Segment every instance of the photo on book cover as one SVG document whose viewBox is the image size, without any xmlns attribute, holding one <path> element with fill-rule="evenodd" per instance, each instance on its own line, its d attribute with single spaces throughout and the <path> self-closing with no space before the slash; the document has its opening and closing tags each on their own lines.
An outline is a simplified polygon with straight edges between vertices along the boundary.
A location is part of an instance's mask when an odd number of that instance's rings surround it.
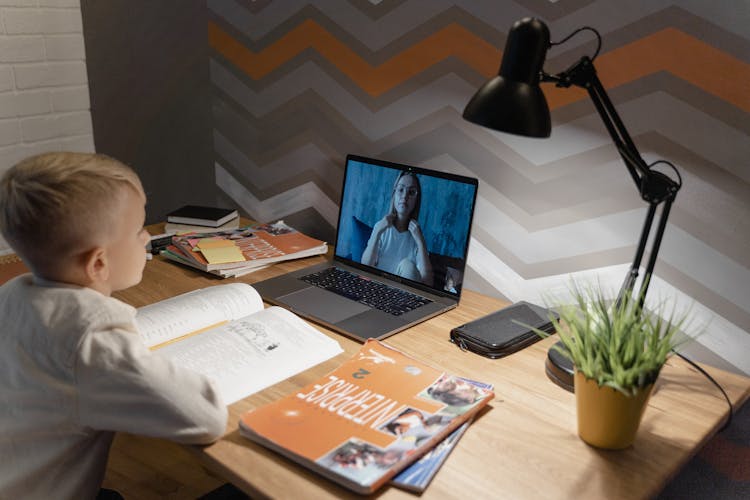
<svg viewBox="0 0 750 500">
<path fill-rule="evenodd" d="M 384 472 L 403 459 L 419 450 L 421 445 L 432 438 L 445 428 L 457 415 L 465 412 L 486 397 L 487 389 L 456 376 L 441 374 L 434 382 L 414 396 L 419 399 L 438 404 L 438 409 L 435 413 L 408 406 L 394 416 L 374 427 L 381 433 L 389 436 L 393 440 L 386 446 L 381 446 L 356 438 L 351 438 L 339 445 L 317 460 L 318 464 L 358 483 L 366 484 L 374 481 L 382 476 Z M 406 370 L 420 370 L 414 366 L 408 366 Z M 381 358 L 373 362 L 385 362 Z"/>
<path fill-rule="evenodd" d="M 468 428 L 471 422 L 466 422 L 413 463 L 393 477 L 391 483 L 397 487 L 419 493 L 425 490 L 460 439 Z M 493 390 L 493 385 L 469 379 L 457 377 L 462 381 L 476 386 L 485 390 Z"/>
</svg>

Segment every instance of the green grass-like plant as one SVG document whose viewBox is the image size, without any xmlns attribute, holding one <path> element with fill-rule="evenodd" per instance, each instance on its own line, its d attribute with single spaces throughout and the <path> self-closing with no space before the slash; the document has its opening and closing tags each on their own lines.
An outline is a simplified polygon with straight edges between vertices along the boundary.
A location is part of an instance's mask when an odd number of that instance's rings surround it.
<svg viewBox="0 0 750 500">
<path fill-rule="evenodd" d="M 562 345 L 554 346 L 561 354 L 572 361 L 576 369 L 584 374 L 587 378 L 596 380 L 599 386 L 609 386 L 628 395 L 634 395 L 638 390 L 655 382 L 662 367 L 673 349 L 680 343 L 676 335 L 685 323 L 686 316 L 677 317 L 673 308 L 667 320 L 663 320 L 664 303 L 652 312 L 642 309 L 635 298 L 625 297 L 619 305 L 607 299 L 600 286 L 583 288 L 573 283 L 571 290 L 575 303 L 556 307 L 560 319 L 551 318 Z M 535 329 L 537 334 L 547 338 L 548 333 Z"/>
</svg>

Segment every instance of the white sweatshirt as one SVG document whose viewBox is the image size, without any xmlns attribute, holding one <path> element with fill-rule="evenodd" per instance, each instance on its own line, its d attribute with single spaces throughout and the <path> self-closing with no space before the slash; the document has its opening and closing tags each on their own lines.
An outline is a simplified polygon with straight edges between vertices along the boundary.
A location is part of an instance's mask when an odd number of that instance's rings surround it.
<svg viewBox="0 0 750 500">
<path fill-rule="evenodd" d="M 44 281 L 27 274 L 16 278 L 0 287 L 0 448 L 0 498 L 37 498 L 82 499 L 95 497 L 104 475 L 109 447 L 116 431 L 170 439 L 181 443 L 202 444 L 216 440 L 226 431 L 227 409 L 211 382 L 203 376 L 179 367 L 145 347 L 137 332 L 134 307 L 91 289 Z"/>
</svg>

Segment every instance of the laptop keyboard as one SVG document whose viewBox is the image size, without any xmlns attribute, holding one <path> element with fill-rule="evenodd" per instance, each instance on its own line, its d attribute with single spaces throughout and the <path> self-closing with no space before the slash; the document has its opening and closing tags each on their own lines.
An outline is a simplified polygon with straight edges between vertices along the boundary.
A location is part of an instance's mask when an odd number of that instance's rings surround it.
<svg viewBox="0 0 750 500">
<path fill-rule="evenodd" d="M 430 299 L 381 283 L 342 269 L 333 267 L 298 278 L 310 284 L 327 290 L 368 306 L 396 316 L 406 313 L 424 305 L 433 302 Z"/>
</svg>

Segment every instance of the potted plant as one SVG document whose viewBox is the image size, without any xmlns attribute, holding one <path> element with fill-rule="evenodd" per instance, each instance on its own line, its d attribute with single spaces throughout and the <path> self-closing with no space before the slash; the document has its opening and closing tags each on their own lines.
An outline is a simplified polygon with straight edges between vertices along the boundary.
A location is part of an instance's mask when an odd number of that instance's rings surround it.
<svg viewBox="0 0 750 500">
<path fill-rule="evenodd" d="M 571 288 L 574 303 L 555 307 L 560 318 L 550 317 L 561 341 L 555 347 L 561 354 L 571 360 L 574 366 L 574 384 L 577 409 L 578 435 L 587 443 L 600 448 L 613 449 L 626 448 L 633 443 L 645 407 L 661 369 L 674 348 L 680 343 L 677 335 L 686 320 L 684 316 L 676 319 L 674 309 L 667 320 L 663 319 L 664 303 L 653 311 L 643 310 L 639 300 L 624 296 L 619 303 L 607 299 L 600 286 L 584 288 L 574 284 Z M 544 338 L 550 334 L 535 329 Z"/>
</svg>

